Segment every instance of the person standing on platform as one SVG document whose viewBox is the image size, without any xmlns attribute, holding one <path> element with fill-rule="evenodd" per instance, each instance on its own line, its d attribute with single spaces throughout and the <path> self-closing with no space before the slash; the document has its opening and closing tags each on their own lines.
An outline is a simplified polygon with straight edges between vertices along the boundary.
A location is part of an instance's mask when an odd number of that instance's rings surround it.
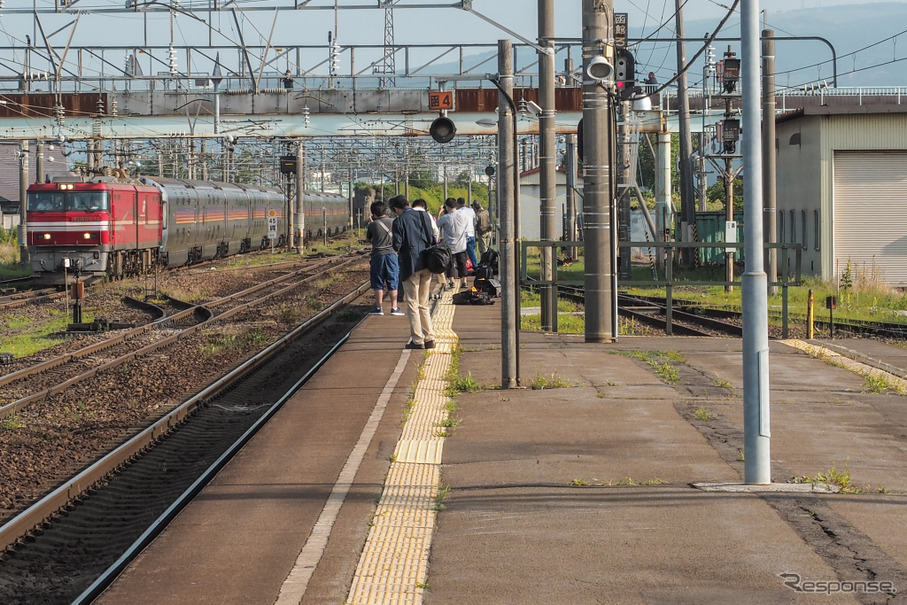
<svg viewBox="0 0 907 605">
<path fill-rule="evenodd" d="M 425 211 L 431 220 L 434 240 L 438 243 L 441 238 L 440 231 L 437 226 L 435 217 L 428 212 L 427 204 L 425 200 L 421 198 L 412 201 L 411 206 L 415 211 Z M 445 273 L 440 273 L 442 274 L 433 275 L 433 279 L 440 284 L 442 290 L 446 285 L 446 278 Z M 440 299 L 441 295 L 440 293 L 429 296 L 433 299 Z M 430 286 L 430 290 L 434 290 L 434 286 Z"/>
<path fill-rule="evenodd" d="M 475 230 L 477 219 L 475 212 L 471 208 L 466 205 L 466 200 L 462 197 L 457 199 L 457 213 L 463 213 L 468 217 L 466 235 L 466 253 L 474 271 L 478 264 L 475 252 L 476 231 Z"/>
<path fill-rule="evenodd" d="M 473 204 L 473 209 L 476 215 L 476 242 L 478 247 L 479 259 L 491 247 L 492 229 L 490 215 L 487 209 L 483 208 L 479 202 L 475 201 Z"/>
<path fill-rule="evenodd" d="M 397 255 L 394 250 L 392 228 L 394 220 L 387 216 L 387 204 L 382 201 L 375 201 L 370 206 L 371 216 L 366 232 L 366 238 L 372 245 L 372 250 L 370 262 L 370 281 L 376 297 L 376 306 L 370 314 L 375 315 L 384 315 L 382 306 L 385 283 L 390 297 L 391 307 L 390 314 L 396 316 L 404 316 L 404 312 L 398 308 L 398 297 L 399 267 Z"/>
<path fill-rule="evenodd" d="M 431 280 L 432 275 L 425 265 L 423 258 L 424 250 L 434 244 L 431 223 L 427 212 L 414 211 L 404 195 L 396 195 L 389 200 L 389 205 L 396 216 L 392 227 L 394 248 L 398 254 L 400 270 L 400 277 L 403 282 L 404 297 L 411 330 L 411 337 L 405 348 L 412 349 L 431 349 L 435 347 L 429 303 Z"/>
<path fill-rule="evenodd" d="M 458 202 L 452 198 L 448 198 L 444 203 L 445 214 L 440 217 L 437 222 L 442 234 L 444 241 L 451 252 L 453 260 L 448 276 L 452 281 L 448 287 L 453 288 L 458 278 L 461 280 L 461 287 L 465 289 L 467 285 L 467 272 L 466 268 L 467 246 L 466 239 L 468 216 L 456 207 Z"/>
</svg>

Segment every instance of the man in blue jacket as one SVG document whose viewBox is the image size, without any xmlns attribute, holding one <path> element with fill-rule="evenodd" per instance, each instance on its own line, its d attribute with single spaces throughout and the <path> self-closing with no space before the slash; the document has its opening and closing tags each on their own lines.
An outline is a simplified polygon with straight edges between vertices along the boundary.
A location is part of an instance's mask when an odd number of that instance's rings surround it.
<svg viewBox="0 0 907 605">
<path fill-rule="evenodd" d="M 403 283 L 404 299 L 411 328 L 411 339 L 405 348 L 416 349 L 431 349 L 435 347 L 429 304 L 432 275 L 425 266 L 423 258 L 423 251 L 435 243 L 432 230 L 427 213 L 414 211 L 405 196 L 399 195 L 389 199 L 389 206 L 396 216 L 393 225 L 393 247 L 398 252 L 400 279 Z"/>
</svg>

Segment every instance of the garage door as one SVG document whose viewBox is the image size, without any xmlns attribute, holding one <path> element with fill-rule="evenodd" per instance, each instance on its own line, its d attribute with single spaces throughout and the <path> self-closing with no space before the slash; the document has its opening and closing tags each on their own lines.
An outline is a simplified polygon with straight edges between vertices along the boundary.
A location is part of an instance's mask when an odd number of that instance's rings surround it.
<svg viewBox="0 0 907 605">
<path fill-rule="evenodd" d="M 843 273 L 849 261 L 857 271 L 893 286 L 907 286 L 907 151 L 881 152 L 850 152 L 836 151 L 834 157 L 834 252 L 839 275 Z"/>
</svg>

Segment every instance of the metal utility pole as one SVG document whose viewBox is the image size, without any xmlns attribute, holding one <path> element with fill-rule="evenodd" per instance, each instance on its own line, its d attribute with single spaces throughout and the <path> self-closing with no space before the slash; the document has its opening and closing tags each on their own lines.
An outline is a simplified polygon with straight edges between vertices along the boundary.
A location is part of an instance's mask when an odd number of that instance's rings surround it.
<svg viewBox="0 0 907 605">
<path fill-rule="evenodd" d="M 295 233 L 296 237 L 296 243 L 299 254 L 303 255 L 305 252 L 304 238 L 306 226 L 306 221 L 304 205 L 304 194 L 306 185 L 305 158 L 305 150 L 303 141 L 299 140 L 296 144 L 296 212 L 297 216 Z"/>
<path fill-rule="evenodd" d="M 656 218 L 656 231 L 655 240 L 659 242 L 667 242 L 673 212 L 671 212 L 672 189 L 671 142 L 671 134 L 667 132 L 658 132 L 657 137 L 656 178 L 656 200 L 655 204 Z M 659 271 L 664 270 L 664 251 L 659 249 L 656 260 L 656 266 Z"/>
<path fill-rule="evenodd" d="M 763 167 L 763 185 L 765 200 L 763 219 L 764 236 L 767 243 L 777 243 L 776 183 L 775 104 L 774 30 L 763 30 L 762 35 L 762 59 L 763 69 L 762 78 L 763 152 L 764 156 Z M 778 260 L 777 249 L 770 248 L 765 251 L 767 270 L 767 280 L 770 284 L 777 281 L 778 269 L 777 264 Z M 777 286 L 768 285 L 768 295 L 777 294 Z"/>
<path fill-rule="evenodd" d="M 27 198 L 28 176 L 28 163 L 29 148 L 28 141 L 21 141 L 19 153 L 20 167 L 19 183 L 20 213 L 20 222 L 17 230 L 18 234 L 18 241 L 20 252 L 20 263 L 24 266 L 29 265 L 30 259 L 27 244 Z"/>
<path fill-rule="evenodd" d="M 577 241 L 577 233 L 576 174 L 576 134 L 568 134 L 566 137 L 566 202 L 567 240 L 573 242 Z M 576 261 L 578 257 L 578 247 L 572 246 L 568 248 L 568 256 L 572 261 Z"/>
<path fill-rule="evenodd" d="M 631 105 L 629 99 L 620 102 L 619 141 L 619 167 L 620 183 L 618 191 L 618 241 L 631 241 L 631 196 L 630 189 L 633 181 L 631 170 L 630 117 Z M 631 279 L 631 248 L 626 246 L 620 248 L 618 257 L 620 276 L 626 279 Z"/>
<path fill-rule="evenodd" d="M 767 303 L 767 279 L 763 263 L 763 225 L 759 218 L 763 213 L 760 96 L 759 0 L 741 2 L 741 58 L 743 126 L 744 216 L 755 218 L 745 223 L 745 255 L 746 269 L 742 277 L 744 419 L 745 483 L 750 484 L 771 484 L 769 362 Z"/>
<path fill-rule="evenodd" d="M 40 141 L 36 141 L 36 152 L 35 175 L 35 181 L 33 182 L 39 183 L 43 182 L 45 156 L 44 155 L 44 145 Z"/>
<path fill-rule="evenodd" d="M 679 77 L 677 81 L 678 89 L 677 98 L 680 141 L 679 158 L 679 166 L 681 190 L 681 241 L 693 241 L 692 231 L 696 221 L 696 215 L 693 182 L 693 175 L 691 158 L 692 154 L 692 146 L 687 74 L 683 68 L 686 64 L 683 20 L 682 9 L 683 4 L 682 0 L 675 0 L 676 13 L 677 59 Z M 685 261 L 688 265 L 693 266 L 693 249 L 686 249 Z"/>
<path fill-rule="evenodd" d="M 513 49 L 511 40 L 500 40 L 498 44 L 498 77 L 499 95 L 498 150 L 499 166 L 498 195 L 501 225 L 499 246 L 500 258 L 500 276 L 502 284 L 502 388 L 507 389 L 518 387 L 518 365 L 519 295 L 517 273 L 515 215 L 518 210 L 516 119 L 516 109 L 513 105 Z"/>
<path fill-rule="evenodd" d="M 609 0 L 583 0 L 582 24 L 583 28 L 583 130 L 584 160 L 584 218 L 586 315 L 585 342 L 614 342 L 617 336 L 617 314 L 614 261 L 616 244 L 612 208 L 614 199 L 609 160 L 614 143 L 608 94 L 602 87 L 606 78 L 595 78 L 590 73 L 596 64 L 601 65 L 602 57 L 613 66 L 612 28 L 613 3 Z"/>
<path fill-rule="evenodd" d="M 538 11 L 539 46 L 545 51 L 539 53 L 539 99 L 542 110 L 539 116 L 540 174 L 540 240 L 549 241 L 558 239 L 557 214 L 556 160 L 555 87 L 555 58 L 553 41 L 554 33 L 554 0 L 538 0 Z M 541 279 L 548 284 L 541 286 L 541 322 L 543 330 L 557 332 L 557 293 L 554 285 L 556 266 L 555 260 L 556 248 L 544 246 L 541 249 Z"/>
</svg>

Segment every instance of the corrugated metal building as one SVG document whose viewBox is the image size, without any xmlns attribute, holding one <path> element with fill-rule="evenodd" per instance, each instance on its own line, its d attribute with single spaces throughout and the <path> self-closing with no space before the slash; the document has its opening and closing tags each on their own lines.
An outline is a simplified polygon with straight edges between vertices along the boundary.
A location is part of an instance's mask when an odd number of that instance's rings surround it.
<svg viewBox="0 0 907 605">
<path fill-rule="evenodd" d="M 907 286 L 907 107 L 901 106 L 871 107 L 809 107 L 777 118 L 777 219 L 779 241 L 803 244 L 803 273 L 836 281 L 850 262 L 852 271 L 872 275 L 891 286 Z"/>
</svg>

